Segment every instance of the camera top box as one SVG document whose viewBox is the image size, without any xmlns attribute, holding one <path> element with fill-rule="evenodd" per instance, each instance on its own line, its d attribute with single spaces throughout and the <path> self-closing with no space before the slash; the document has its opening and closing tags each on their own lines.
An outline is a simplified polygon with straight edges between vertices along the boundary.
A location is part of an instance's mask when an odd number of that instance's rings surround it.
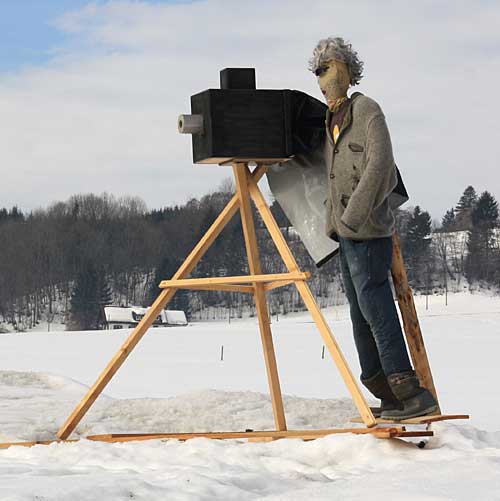
<svg viewBox="0 0 500 501">
<path fill-rule="evenodd" d="M 191 97 L 191 115 L 184 115 L 179 118 L 179 131 L 192 134 L 193 159 L 194 163 L 215 164 L 238 161 L 264 161 L 270 163 L 282 161 L 315 146 L 324 132 L 324 125 L 326 106 L 314 98 L 298 91 L 286 90 L 255 90 L 255 70 L 251 68 L 229 68 L 221 71 L 221 89 L 208 89 Z"/>
</svg>

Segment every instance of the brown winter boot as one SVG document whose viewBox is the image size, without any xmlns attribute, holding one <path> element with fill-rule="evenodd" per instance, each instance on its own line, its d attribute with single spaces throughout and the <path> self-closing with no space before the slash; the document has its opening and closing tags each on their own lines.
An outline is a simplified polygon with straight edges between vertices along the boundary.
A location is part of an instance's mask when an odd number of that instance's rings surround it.
<svg viewBox="0 0 500 501">
<path fill-rule="evenodd" d="M 382 419 L 401 420 L 428 415 L 438 410 L 438 405 L 432 394 L 426 389 L 421 387 L 414 370 L 405 372 L 392 374 L 388 376 L 387 381 L 393 393 L 401 403 L 404 408 L 398 409 L 384 410 L 381 415 Z"/>
<path fill-rule="evenodd" d="M 381 400 L 381 407 L 370 407 L 373 415 L 376 418 L 381 416 L 383 412 L 398 409 L 402 409 L 402 406 L 394 394 L 389 385 L 386 377 L 382 370 L 373 376 L 367 379 L 361 378 L 362 384 L 377 398 Z"/>
</svg>

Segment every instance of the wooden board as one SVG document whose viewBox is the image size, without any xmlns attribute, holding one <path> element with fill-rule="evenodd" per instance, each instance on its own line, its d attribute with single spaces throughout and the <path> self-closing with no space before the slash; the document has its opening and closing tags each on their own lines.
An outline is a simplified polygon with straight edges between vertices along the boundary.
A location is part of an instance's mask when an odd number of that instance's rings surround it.
<svg viewBox="0 0 500 501">
<path fill-rule="evenodd" d="M 443 415 L 436 415 L 422 416 L 418 417 L 399 421 L 376 418 L 376 424 L 393 424 L 410 425 L 427 424 L 440 421 L 455 420 L 465 420 L 470 418 L 470 416 L 462 414 L 450 415 Z M 359 417 L 355 417 L 350 420 L 353 423 L 363 423 L 362 419 Z"/>
<path fill-rule="evenodd" d="M 186 286 L 181 288 L 189 290 L 189 289 L 198 290 L 217 290 L 225 292 L 229 292 L 248 293 L 253 294 L 254 290 L 253 286 L 249 285 L 239 285 L 217 284 L 212 284 L 208 285 L 197 285 L 190 287 Z"/>
<path fill-rule="evenodd" d="M 250 439 L 253 441 L 260 439 L 266 441 L 286 438 L 291 439 L 312 440 L 335 434 L 357 434 L 372 435 L 378 438 L 417 437 L 433 436 L 433 431 L 408 431 L 401 427 L 391 427 L 389 428 L 357 428 L 313 430 L 260 431 L 236 432 L 180 433 L 136 434 L 109 434 L 88 436 L 87 439 L 91 440 L 107 442 L 121 442 L 140 441 L 156 439 L 173 439 L 183 441 L 199 438 L 205 438 L 221 440 L 232 439 Z"/>
<path fill-rule="evenodd" d="M 295 280 L 290 280 L 288 281 L 281 281 L 271 282 L 264 285 L 264 289 L 266 292 L 269 291 L 295 283 Z"/>
<path fill-rule="evenodd" d="M 426 350 L 414 302 L 413 294 L 409 284 L 402 254 L 399 239 L 396 232 L 393 237 L 393 258 L 391 271 L 395 290 L 401 315 L 403 322 L 403 327 L 414 368 L 422 386 L 431 392 L 439 405 L 438 397 L 434 383 Z M 437 413 L 441 413 L 439 407 Z"/>
</svg>

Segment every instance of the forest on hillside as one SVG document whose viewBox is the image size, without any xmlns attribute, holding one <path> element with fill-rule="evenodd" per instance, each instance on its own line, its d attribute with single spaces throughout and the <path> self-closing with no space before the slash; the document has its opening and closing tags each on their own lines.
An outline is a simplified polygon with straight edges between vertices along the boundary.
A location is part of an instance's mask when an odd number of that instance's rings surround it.
<svg viewBox="0 0 500 501">
<path fill-rule="evenodd" d="M 232 182 L 227 180 L 215 191 L 185 204 L 149 210 L 144 202 L 136 197 L 117 198 L 108 194 L 80 194 L 42 209 L 23 214 L 17 207 L 0 209 L 0 326 L 21 331 L 30 329 L 40 322 L 64 322 L 68 330 L 101 328 L 103 320 L 102 308 L 105 304 L 149 306 L 159 292 L 158 285 L 161 280 L 170 278 L 234 193 Z M 498 203 L 488 191 L 479 194 L 469 185 L 460 197 L 456 206 L 447 211 L 439 224 L 433 224 L 429 213 L 418 206 L 397 210 L 397 224 L 411 285 L 419 292 L 441 292 L 475 284 L 500 287 L 500 251 Z M 240 317 L 254 312 L 251 297 L 241 294 L 213 291 L 178 291 L 168 308 L 184 310 L 192 319 Z M 238 214 L 223 231 L 191 275 L 197 277 L 248 274 L 241 224 Z M 301 268 L 312 272 L 310 286 L 321 307 L 334 304 L 342 290 L 336 258 L 317 270 L 277 203 L 272 203 L 272 210 Z M 254 213 L 264 273 L 286 271 L 258 216 Z M 304 308 L 293 286 L 272 291 L 267 295 L 271 315 L 284 314 Z"/>
</svg>

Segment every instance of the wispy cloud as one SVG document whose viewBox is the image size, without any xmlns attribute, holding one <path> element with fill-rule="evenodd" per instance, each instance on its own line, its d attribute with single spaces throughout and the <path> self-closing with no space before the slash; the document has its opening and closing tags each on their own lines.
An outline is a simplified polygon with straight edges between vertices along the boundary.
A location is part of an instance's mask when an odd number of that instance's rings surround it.
<svg viewBox="0 0 500 501">
<path fill-rule="evenodd" d="M 256 66 L 259 88 L 298 88 L 320 98 L 313 76 L 305 69 L 315 42 L 324 36 L 339 35 L 351 40 L 365 63 L 365 77 L 358 89 L 379 101 L 385 111 L 391 130 L 397 160 L 413 200 L 439 216 L 469 183 L 500 195 L 500 177 L 495 149 L 499 134 L 497 119 L 500 109 L 496 91 L 500 84 L 500 8 L 493 2 L 388 2 L 313 0 L 271 1 L 258 0 L 250 2 L 209 0 L 201 2 L 173 4 L 117 1 L 90 5 L 65 14 L 53 22 L 68 36 L 49 64 L 0 77 L 0 159 L 2 166 L 1 205 L 19 204 L 30 209 L 84 191 L 138 194 L 152 207 L 184 201 L 191 195 L 199 195 L 214 187 L 231 172 L 225 167 L 192 165 L 190 139 L 177 133 L 176 120 L 180 113 L 189 112 L 189 96 L 206 88 L 218 86 L 218 71 L 227 66 Z"/>
</svg>

